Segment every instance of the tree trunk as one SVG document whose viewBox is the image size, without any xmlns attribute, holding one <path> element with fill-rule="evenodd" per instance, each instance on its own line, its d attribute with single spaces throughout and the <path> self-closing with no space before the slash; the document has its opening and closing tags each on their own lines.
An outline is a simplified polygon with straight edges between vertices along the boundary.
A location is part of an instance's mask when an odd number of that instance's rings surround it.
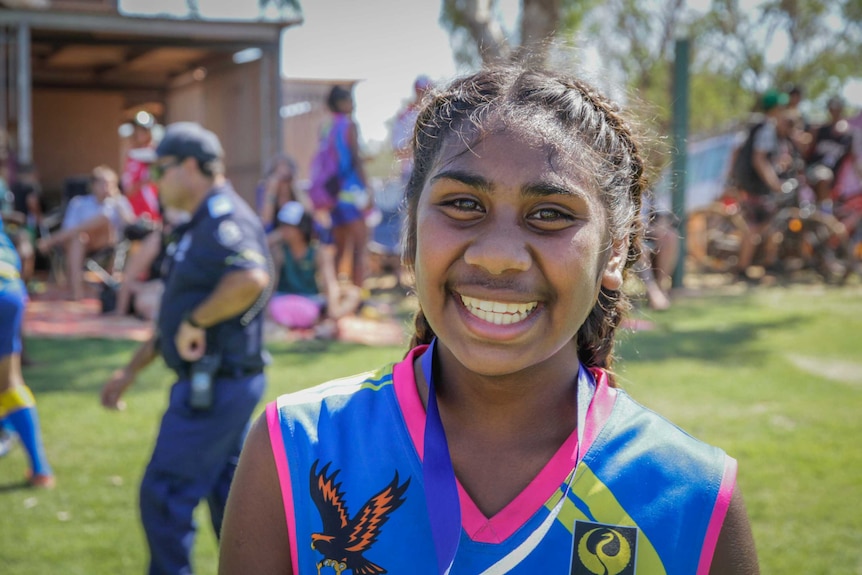
<svg viewBox="0 0 862 575">
<path fill-rule="evenodd" d="M 511 53 L 511 48 L 502 28 L 499 22 L 493 13 L 493 6 L 496 0 L 449 0 L 450 7 L 458 16 L 474 41 L 484 64 L 506 61 Z"/>
<path fill-rule="evenodd" d="M 520 45 L 514 54 L 513 59 L 533 65 L 541 65 L 546 62 L 549 48 L 549 41 L 557 34 L 561 9 L 561 0 L 522 0 L 521 35 L 521 41 Z"/>
</svg>

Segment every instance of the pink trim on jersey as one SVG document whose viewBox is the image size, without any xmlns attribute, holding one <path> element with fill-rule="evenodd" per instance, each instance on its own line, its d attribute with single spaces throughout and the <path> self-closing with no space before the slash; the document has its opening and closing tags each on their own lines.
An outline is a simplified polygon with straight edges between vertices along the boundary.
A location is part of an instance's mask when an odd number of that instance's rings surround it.
<svg viewBox="0 0 862 575">
<path fill-rule="evenodd" d="M 707 575 L 710 570 L 715 549 L 733 494 L 736 485 L 737 467 L 737 460 L 725 455 L 725 468 L 722 480 L 707 530 L 696 575 Z"/>
<path fill-rule="evenodd" d="M 611 415 L 617 396 L 617 390 L 610 386 L 607 374 L 602 368 L 590 368 L 590 372 L 596 382 L 596 391 L 588 409 L 583 437 L 584 446 L 581 452 L 582 457 L 587 452 Z"/>
<path fill-rule="evenodd" d="M 296 537 L 297 532 L 291 481 L 285 447 L 286 443 L 283 437 L 281 428 L 277 402 L 271 402 L 266 407 L 266 414 L 270 440 L 279 480 L 287 525 L 291 555 L 293 573 L 299 573 L 298 556 Z"/>
<path fill-rule="evenodd" d="M 510 503 L 491 518 L 487 518 L 479 509 L 458 481 L 458 489 L 461 508 L 463 529 L 473 541 L 484 543 L 499 543 L 511 536 L 549 500 L 565 481 L 575 464 L 577 452 L 577 431 L 575 429 L 546 465 L 524 490 Z M 413 363 L 425 350 L 428 346 L 421 346 L 410 351 L 405 359 L 394 366 L 393 376 L 396 395 L 411 438 L 419 457 L 423 459 L 425 421 L 426 413 L 417 389 Z M 588 411 L 587 422 L 584 432 L 584 453 L 588 450 L 610 414 L 616 397 L 615 389 L 607 387 L 607 375 L 601 370 L 593 372 L 597 382 L 597 391 Z"/>
<path fill-rule="evenodd" d="M 408 352 L 407 357 L 393 367 L 393 382 L 397 399 L 414 446 L 420 459 L 424 459 L 424 442 L 425 410 L 417 390 L 413 366 L 414 360 L 422 355 L 428 346 L 418 346 Z"/>
</svg>

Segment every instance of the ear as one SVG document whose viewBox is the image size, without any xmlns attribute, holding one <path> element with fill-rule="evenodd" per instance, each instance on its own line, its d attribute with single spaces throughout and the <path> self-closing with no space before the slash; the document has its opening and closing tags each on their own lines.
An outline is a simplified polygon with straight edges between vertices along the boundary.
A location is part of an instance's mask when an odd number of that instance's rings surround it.
<svg viewBox="0 0 862 575">
<path fill-rule="evenodd" d="M 623 284 L 623 272 L 627 260 L 628 250 L 628 238 L 624 240 L 614 242 L 611 247 L 611 254 L 602 275 L 602 287 L 609 290 L 619 290 Z"/>
</svg>

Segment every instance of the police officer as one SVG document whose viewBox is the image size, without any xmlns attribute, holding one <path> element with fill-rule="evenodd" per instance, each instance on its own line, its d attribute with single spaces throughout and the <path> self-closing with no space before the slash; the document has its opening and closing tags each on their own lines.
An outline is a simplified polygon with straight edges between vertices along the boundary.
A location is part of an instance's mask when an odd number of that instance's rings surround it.
<svg viewBox="0 0 862 575">
<path fill-rule="evenodd" d="M 270 265 L 264 232 L 256 213 L 238 196 L 223 176 L 222 148 L 217 136 L 195 123 L 183 122 L 170 125 L 157 149 L 152 178 L 159 181 L 163 205 L 190 213 L 192 218 L 173 232 L 167 252 L 167 276 L 154 338 L 141 346 L 124 369 L 116 371 L 101 392 L 103 406 L 122 409 L 121 395 L 132 384 L 137 373 L 160 354 L 177 375 L 152 455 L 141 484 L 140 497 L 141 516 L 151 552 L 149 574 L 191 573 L 190 557 L 194 532 L 193 511 L 202 498 L 208 499 L 214 530 L 219 534 L 226 497 L 252 412 L 265 391 L 262 311 L 271 291 Z"/>
</svg>

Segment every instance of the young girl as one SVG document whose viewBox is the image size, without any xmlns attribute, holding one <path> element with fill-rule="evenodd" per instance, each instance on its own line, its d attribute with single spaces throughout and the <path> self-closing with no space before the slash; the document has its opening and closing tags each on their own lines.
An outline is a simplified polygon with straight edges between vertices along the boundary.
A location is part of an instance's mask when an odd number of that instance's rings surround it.
<svg viewBox="0 0 862 575">
<path fill-rule="evenodd" d="M 26 288 L 20 276 L 21 262 L 13 244 L 4 231 L 3 217 L 0 217 L 0 420 L 5 428 L 16 432 L 26 452 L 29 463 L 27 482 L 31 487 L 54 488 L 55 480 L 51 467 L 46 458 L 35 400 L 31 391 L 25 383 L 21 367 L 21 329 L 27 298 Z"/>
<path fill-rule="evenodd" d="M 338 280 L 331 246 L 321 244 L 314 234 L 314 223 L 311 215 L 300 202 L 292 201 L 283 205 L 277 215 L 279 224 L 276 240 L 270 246 L 276 271 L 275 293 L 269 303 L 270 316 L 278 323 L 292 329 L 314 328 L 317 336 L 323 338 L 333 338 L 337 333 L 337 319 L 357 310 L 361 299 L 360 289 L 351 284 L 341 284 Z"/>
<path fill-rule="evenodd" d="M 408 187 L 404 260 L 414 273 L 419 304 L 412 349 L 401 363 L 279 398 L 257 422 L 247 441 L 231 491 L 221 542 L 220 573 L 450 574 L 750 574 L 758 571 L 751 531 L 736 483 L 736 462 L 717 448 L 703 444 L 641 406 L 616 387 L 610 367 L 615 331 L 628 304 L 621 287 L 628 269 L 639 259 L 641 230 L 639 212 L 644 170 L 636 143 L 614 105 L 579 80 L 548 72 L 502 68 L 487 70 L 456 81 L 430 98 L 418 117 L 414 140 L 415 168 Z"/>
<path fill-rule="evenodd" d="M 361 289 L 365 277 L 365 251 L 368 238 L 364 212 L 370 207 L 371 199 L 368 188 L 368 182 L 360 155 L 358 128 L 353 118 L 354 104 L 352 93 L 349 89 L 339 86 L 334 86 L 329 93 L 327 104 L 332 114 L 332 123 L 330 127 L 335 144 L 338 155 L 340 188 L 335 205 L 330 212 L 332 237 L 336 252 L 335 256 L 337 269 L 341 270 L 345 263 L 349 263 L 352 282 Z"/>
</svg>

